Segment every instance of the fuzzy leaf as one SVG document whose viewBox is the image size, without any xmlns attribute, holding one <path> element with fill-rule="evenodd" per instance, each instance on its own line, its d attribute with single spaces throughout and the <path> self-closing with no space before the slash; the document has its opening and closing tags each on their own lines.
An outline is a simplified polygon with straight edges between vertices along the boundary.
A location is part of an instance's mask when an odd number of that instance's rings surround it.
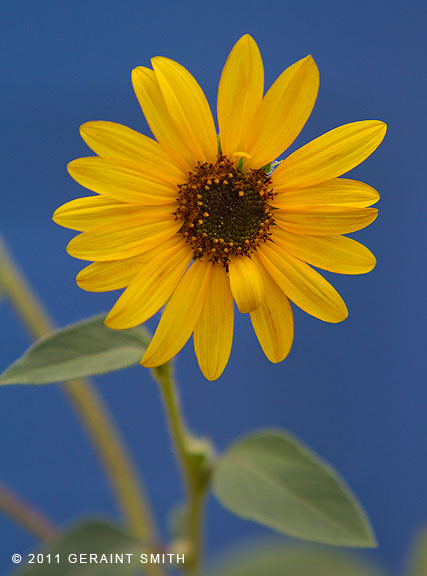
<svg viewBox="0 0 427 576">
<path fill-rule="evenodd" d="M 299 538 L 339 546 L 374 547 L 376 543 L 367 518 L 355 498 L 335 471 L 295 438 L 282 432 L 266 430 L 250 435 L 240 440 L 229 449 L 218 462 L 214 478 L 214 493 L 223 505 L 238 515 L 258 522 L 285 534 Z"/>
<path fill-rule="evenodd" d="M 385 573 L 376 566 L 350 554 L 335 550 L 306 545 L 291 545 L 278 542 L 256 543 L 246 548 L 242 548 L 218 563 L 208 572 L 207 576 L 281 576 L 285 575 L 300 576 L 385 576 Z"/>
<path fill-rule="evenodd" d="M 23 356 L 13 363 L 0 377 L 0 384 L 42 384 L 63 381 L 105 373 L 125 368 L 139 363 L 150 340 L 150 336 L 143 326 L 127 330 L 111 330 L 104 325 L 104 315 L 99 315 L 56 331 L 34 343 Z"/>
<path fill-rule="evenodd" d="M 24 556 L 26 565 L 13 576 L 130 576 L 134 574 L 136 566 L 140 571 L 139 555 L 141 551 L 136 541 L 115 526 L 103 522 L 96 521 L 83 524 L 62 535 L 40 552 L 43 556 L 43 563 L 37 563 L 37 551 L 34 564 L 28 564 L 28 555 Z M 108 560 L 112 554 L 124 555 L 123 564 L 100 562 L 103 553 Z M 89 554 L 96 554 L 98 562 L 89 563 Z M 84 555 L 78 557 L 78 562 L 74 562 L 76 555 Z M 129 564 L 127 554 L 132 554 Z M 48 563 L 47 554 L 51 556 L 50 563 Z M 59 564 L 56 557 L 59 553 Z"/>
</svg>

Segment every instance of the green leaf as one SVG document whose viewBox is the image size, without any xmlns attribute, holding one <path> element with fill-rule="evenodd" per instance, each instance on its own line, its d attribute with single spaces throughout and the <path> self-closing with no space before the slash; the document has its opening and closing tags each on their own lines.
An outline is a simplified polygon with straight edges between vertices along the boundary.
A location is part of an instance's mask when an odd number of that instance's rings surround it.
<svg viewBox="0 0 427 576">
<path fill-rule="evenodd" d="M 411 552 L 409 559 L 409 568 L 407 572 L 408 576 L 427 576 L 427 526 L 422 529 L 416 537 Z"/>
<path fill-rule="evenodd" d="M 288 535 L 303 539 L 340 546 L 375 547 L 375 540 L 367 518 L 354 497 L 335 471 L 301 443 L 291 436 L 278 431 L 262 431 L 243 438 L 231 447 L 219 461 L 214 476 L 214 493 L 223 505 L 238 515 L 258 522 Z"/>
<path fill-rule="evenodd" d="M 0 377 L 0 384 L 36 384 L 57 382 L 109 372 L 125 368 L 139 363 L 150 340 L 150 336 L 143 326 L 127 330 L 111 330 L 104 325 L 104 315 L 100 315 L 59 330 L 39 340 L 29 348 L 25 354 L 11 365 Z"/>
<path fill-rule="evenodd" d="M 97 521 L 83 524 L 62 535 L 54 542 L 39 553 L 43 555 L 39 557 L 44 563 L 37 563 L 37 551 L 35 555 L 34 564 L 28 564 L 28 555 L 24 556 L 25 567 L 16 572 L 16 576 L 130 576 L 134 574 L 136 566 L 141 571 L 141 565 L 139 561 L 140 548 L 134 540 L 115 526 Z M 102 553 L 108 561 L 111 553 L 116 560 L 115 554 L 123 555 L 123 563 L 107 563 L 102 560 Z M 98 563 L 90 562 L 89 554 L 96 554 Z M 50 563 L 48 563 L 47 554 L 50 554 Z M 126 554 L 132 554 L 129 558 Z"/>
<path fill-rule="evenodd" d="M 284 545 L 282 541 L 265 544 L 259 543 L 238 551 L 218 563 L 210 570 L 206 576 L 304 576 L 385 576 L 385 573 L 376 566 L 352 555 L 334 550 L 304 545 Z"/>
</svg>

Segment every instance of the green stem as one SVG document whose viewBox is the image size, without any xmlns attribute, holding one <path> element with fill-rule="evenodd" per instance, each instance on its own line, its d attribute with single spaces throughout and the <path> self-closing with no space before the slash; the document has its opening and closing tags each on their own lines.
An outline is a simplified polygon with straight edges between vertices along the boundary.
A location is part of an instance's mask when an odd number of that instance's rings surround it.
<svg viewBox="0 0 427 576">
<path fill-rule="evenodd" d="M 190 548 L 190 558 L 186 560 L 185 565 L 189 574 L 196 576 L 199 572 L 201 567 L 203 547 L 203 518 L 204 502 L 207 486 L 206 476 L 195 458 L 195 448 L 197 442 L 188 431 L 182 412 L 176 384 L 173 374 L 171 364 L 168 363 L 152 370 L 153 376 L 159 385 L 171 435 L 178 461 L 185 483 L 188 501 L 187 508 L 187 535 Z"/>
<path fill-rule="evenodd" d="M 10 517 L 17 523 L 25 528 L 37 538 L 45 542 L 51 540 L 57 536 L 59 532 L 55 525 L 38 510 L 33 506 L 26 502 L 20 497 L 4 485 L 0 483 L 0 509 Z"/>
<path fill-rule="evenodd" d="M 131 458 L 105 404 L 93 385 L 87 380 L 77 379 L 60 386 L 68 397 L 94 445 L 104 466 L 129 529 L 139 540 L 149 547 L 156 548 L 157 536 L 155 525 L 144 489 L 136 474 Z M 0 277 L 3 290 L 32 336 L 38 338 L 54 330 L 54 324 L 22 274 L 14 263 L 0 238 Z M 146 571 L 154 576 L 160 576 L 165 573 L 160 566 L 146 564 Z"/>
<path fill-rule="evenodd" d="M 190 569 L 189 574 L 198 575 L 202 565 L 203 551 L 203 539 L 204 535 L 203 526 L 205 492 L 205 490 L 194 490 L 190 493 L 188 513 L 188 537 L 191 544 Z"/>
</svg>

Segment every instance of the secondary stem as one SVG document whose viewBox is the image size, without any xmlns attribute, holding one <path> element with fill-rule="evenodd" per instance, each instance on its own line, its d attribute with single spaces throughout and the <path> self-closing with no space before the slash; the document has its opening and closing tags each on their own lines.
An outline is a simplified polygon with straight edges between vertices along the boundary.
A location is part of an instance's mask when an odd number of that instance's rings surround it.
<svg viewBox="0 0 427 576">
<path fill-rule="evenodd" d="M 176 452 L 178 461 L 183 475 L 186 487 L 188 500 L 187 515 L 187 535 L 191 548 L 189 561 L 185 561 L 189 574 L 195 575 L 199 574 L 201 564 L 203 543 L 203 506 L 206 489 L 205 477 L 201 477 L 200 470 L 194 458 L 194 440 L 188 430 L 181 409 L 180 402 L 171 364 L 168 363 L 153 370 L 153 375 L 159 385 L 171 435 Z"/>
<path fill-rule="evenodd" d="M 157 539 L 155 524 L 141 483 L 138 479 L 129 454 L 105 404 L 92 384 L 88 380 L 77 379 L 60 386 L 68 397 L 81 421 L 88 433 L 102 461 L 130 530 L 141 542 L 150 547 L 155 547 Z M 53 331 L 55 327 L 51 319 L 8 253 L 0 238 L 0 276 L 3 290 L 33 337 L 38 338 Z M 160 567 L 147 564 L 146 571 L 159 575 L 163 573 Z"/>
<path fill-rule="evenodd" d="M 4 485 L 0 483 L 0 509 L 4 512 L 19 524 L 23 526 L 30 532 L 39 539 L 43 541 L 49 541 L 58 535 L 58 530 L 55 525 L 38 510 L 33 506 L 26 502 Z"/>
</svg>

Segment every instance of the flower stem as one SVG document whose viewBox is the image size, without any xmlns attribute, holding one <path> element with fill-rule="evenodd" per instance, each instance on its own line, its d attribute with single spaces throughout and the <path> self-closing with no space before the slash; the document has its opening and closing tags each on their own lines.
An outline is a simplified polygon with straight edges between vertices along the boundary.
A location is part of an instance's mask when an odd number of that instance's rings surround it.
<svg viewBox="0 0 427 576">
<path fill-rule="evenodd" d="M 142 486 L 136 475 L 130 456 L 105 404 L 93 385 L 88 381 L 76 378 L 60 387 L 68 397 L 97 450 L 113 488 L 129 529 L 141 542 L 150 547 L 155 547 L 157 538 L 155 524 Z M 22 274 L 14 263 L 0 239 L 0 280 L 4 292 L 33 337 L 38 338 L 54 330 L 54 324 Z M 147 564 L 146 571 L 157 575 L 164 574 L 160 567 Z"/>
<path fill-rule="evenodd" d="M 202 559 L 203 539 L 203 520 L 204 498 L 206 494 L 208 484 L 205 463 L 198 460 L 198 453 L 203 442 L 193 437 L 187 428 L 182 412 L 177 388 L 170 362 L 152 370 L 153 376 L 159 385 L 171 435 L 178 461 L 185 483 L 188 501 L 187 506 L 187 536 L 190 549 L 190 558 L 185 563 L 188 573 L 195 576 L 199 573 Z"/>
<path fill-rule="evenodd" d="M 25 528 L 37 538 L 45 542 L 53 539 L 59 532 L 55 525 L 38 510 L 33 506 L 26 502 L 4 485 L 0 483 L 0 509 L 17 523 Z"/>
</svg>

